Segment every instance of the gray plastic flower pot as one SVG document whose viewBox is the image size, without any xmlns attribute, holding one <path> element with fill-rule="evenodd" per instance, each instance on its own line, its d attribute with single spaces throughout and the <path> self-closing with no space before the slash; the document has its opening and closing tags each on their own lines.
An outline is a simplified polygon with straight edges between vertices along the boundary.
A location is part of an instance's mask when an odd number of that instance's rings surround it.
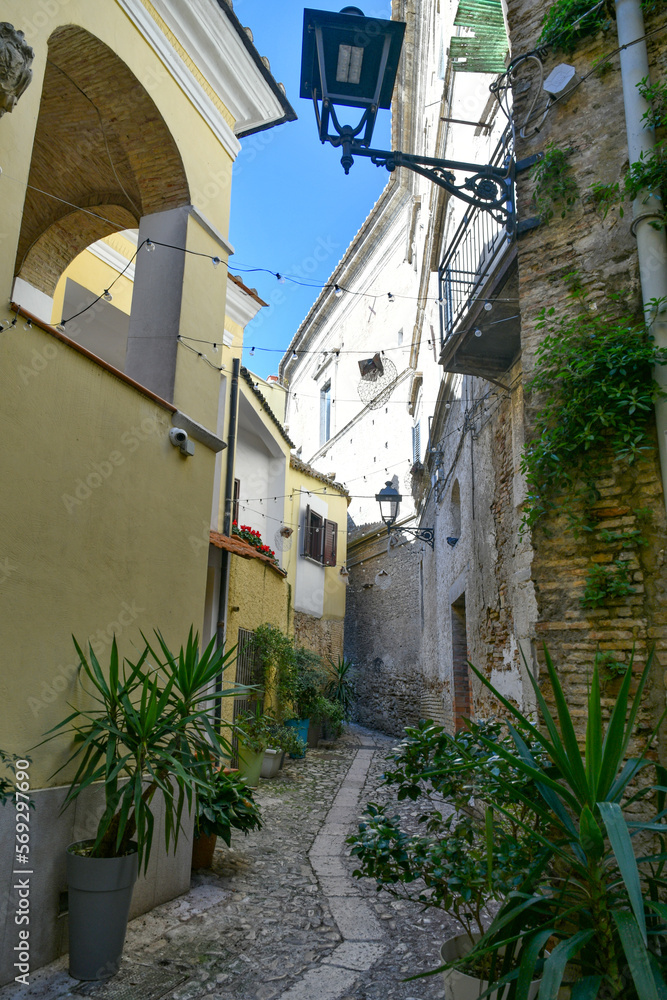
<svg viewBox="0 0 667 1000">
<path fill-rule="evenodd" d="M 106 980 L 116 974 L 120 965 L 133 889 L 138 873 L 137 852 L 118 858 L 93 858 L 72 853 L 73 849 L 80 848 L 94 841 L 85 841 L 70 845 L 67 850 L 67 868 L 69 915 L 69 972 L 72 977 L 86 981 Z"/>
</svg>

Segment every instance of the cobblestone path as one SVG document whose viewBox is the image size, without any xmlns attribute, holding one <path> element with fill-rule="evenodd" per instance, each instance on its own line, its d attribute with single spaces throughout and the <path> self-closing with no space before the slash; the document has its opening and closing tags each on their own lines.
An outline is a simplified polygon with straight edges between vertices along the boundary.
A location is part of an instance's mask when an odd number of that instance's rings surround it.
<svg viewBox="0 0 667 1000">
<path fill-rule="evenodd" d="M 352 726 L 333 749 L 308 750 L 305 760 L 288 761 L 277 778 L 262 782 L 258 794 L 264 821 L 263 830 L 232 839 L 232 849 L 217 848 L 212 870 L 194 874 L 190 892 L 134 920 L 129 924 L 122 970 L 106 984 L 80 984 L 68 976 L 66 958 L 34 974 L 29 988 L 0 988 L 0 1000 L 56 1000 L 86 996 L 107 1000 L 420 1000 L 435 1000 L 443 995 L 440 975 L 404 982 L 406 978 L 437 966 L 441 942 L 456 928 L 447 916 L 377 893 L 371 881 L 354 879 L 345 838 L 355 830 L 365 801 L 378 799 L 385 756 L 396 740 Z"/>
</svg>

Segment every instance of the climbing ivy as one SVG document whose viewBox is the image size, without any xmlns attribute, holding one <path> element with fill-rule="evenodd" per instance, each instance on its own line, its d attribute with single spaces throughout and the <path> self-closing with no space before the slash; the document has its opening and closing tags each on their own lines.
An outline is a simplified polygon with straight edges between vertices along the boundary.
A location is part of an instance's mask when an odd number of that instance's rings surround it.
<svg viewBox="0 0 667 1000">
<path fill-rule="evenodd" d="M 594 483 L 604 475 L 612 461 L 630 464 L 645 457 L 651 445 L 649 429 L 654 399 L 667 397 L 651 378 L 651 366 L 667 364 L 667 349 L 655 347 L 646 326 L 628 317 L 616 317 L 589 309 L 584 290 L 575 283 L 571 292 L 580 300 L 580 310 L 557 318 L 554 307 L 542 309 L 536 327 L 547 332 L 537 350 L 534 374 L 526 386 L 527 394 L 540 394 L 533 438 L 524 448 L 521 463 L 527 486 L 527 499 L 524 509 L 523 528 L 532 528 L 548 510 L 562 509 L 576 528 L 587 525 L 587 509 L 598 496 Z"/>
<path fill-rule="evenodd" d="M 547 223 L 553 216 L 556 209 L 560 209 L 560 215 L 563 219 L 579 197 L 579 191 L 576 181 L 572 176 L 568 159 L 572 151 L 561 149 L 551 142 L 546 148 L 543 156 L 532 169 L 532 176 L 535 182 L 533 201 L 542 221 Z"/>
<path fill-rule="evenodd" d="M 538 46 L 550 46 L 566 53 L 572 53 L 580 42 L 587 37 L 595 36 L 600 30 L 607 30 L 611 23 L 611 5 L 604 0 L 596 5 L 593 0 L 558 0 L 549 9 L 544 19 L 542 31 L 538 40 Z"/>
<path fill-rule="evenodd" d="M 581 41 L 597 35 L 600 30 L 608 31 L 615 17 L 613 0 L 601 0 L 596 5 L 595 0 L 557 0 L 551 6 L 546 14 L 537 47 L 550 46 L 557 50 L 570 54 L 574 51 Z M 662 10 L 667 6 L 666 0 L 642 0 L 641 6 L 647 14 Z"/>
</svg>

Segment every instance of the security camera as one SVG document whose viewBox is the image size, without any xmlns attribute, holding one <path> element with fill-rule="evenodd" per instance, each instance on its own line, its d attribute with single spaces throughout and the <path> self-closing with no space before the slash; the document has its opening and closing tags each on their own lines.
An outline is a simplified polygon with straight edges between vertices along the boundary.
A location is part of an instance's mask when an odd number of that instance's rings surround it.
<svg viewBox="0 0 667 1000">
<path fill-rule="evenodd" d="M 183 429 L 175 427 L 169 431 L 169 438 L 172 445 L 179 448 L 182 454 L 187 456 L 194 454 L 194 443 L 190 441 L 187 432 Z"/>
</svg>

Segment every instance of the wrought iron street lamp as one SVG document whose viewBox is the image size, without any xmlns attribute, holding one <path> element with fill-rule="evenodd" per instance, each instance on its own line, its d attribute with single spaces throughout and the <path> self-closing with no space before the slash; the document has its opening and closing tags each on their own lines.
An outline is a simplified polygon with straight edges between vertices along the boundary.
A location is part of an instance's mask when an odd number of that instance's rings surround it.
<svg viewBox="0 0 667 1000">
<path fill-rule="evenodd" d="M 426 528 L 415 528 L 403 526 L 399 528 L 394 527 L 398 514 L 402 497 L 393 486 L 391 481 L 387 481 L 385 487 L 374 497 L 380 506 L 381 518 L 387 527 L 388 535 L 393 531 L 405 531 L 412 534 L 419 540 L 424 541 L 434 550 L 434 529 Z"/>
<path fill-rule="evenodd" d="M 516 165 L 510 152 L 501 166 L 481 165 L 371 148 L 370 144 L 378 110 L 390 107 L 406 24 L 402 22 L 368 17 L 357 7 L 347 6 L 339 13 L 310 9 L 304 10 L 304 23 L 300 96 L 313 101 L 321 141 L 342 149 L 341 163 L 347 175 L 356 155 L 368 157 L 378 166 L 385 166 L 390 172 L 399 167 L 405 167 L 426 177 L 472 206 L 486 210 L 513 235 L 515 227 L 513 188 Z M 362 109 L 361 119 L 356 126 L 340 124 L 336 109 L 341 107 Z M 456 173 L 468 175 L 457 181 Z"/>
</svg>

